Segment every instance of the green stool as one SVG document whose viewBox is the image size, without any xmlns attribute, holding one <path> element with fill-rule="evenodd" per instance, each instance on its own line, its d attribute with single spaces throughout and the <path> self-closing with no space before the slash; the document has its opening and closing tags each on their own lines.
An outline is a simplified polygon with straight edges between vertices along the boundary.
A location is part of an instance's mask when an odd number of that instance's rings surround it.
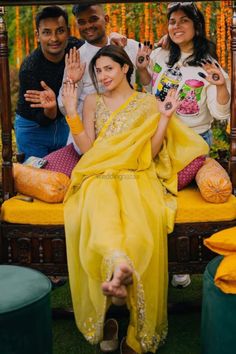
<svg viewBox="0 0 236 354">
<path fill-rule="evenodd" d="M 51 319 L 50 298 L 51 284 L 48 278 L 38 271 L 29 268 L 7 265 L 0 265 L 0 354 L 52 354 L 52 338 Z"/>
<path fill-rule="evenodd" d="M 218 256 L 211 261 L 207 266 L 203 278 L 203 295 L 202 310 L 201 333 L 201 354 L 232 354 L 236 353 L 236 295 L 223 293 L 214 283 L 214 276 L 219 265 L 223 258 L 222 256 Z"/>
</svg>

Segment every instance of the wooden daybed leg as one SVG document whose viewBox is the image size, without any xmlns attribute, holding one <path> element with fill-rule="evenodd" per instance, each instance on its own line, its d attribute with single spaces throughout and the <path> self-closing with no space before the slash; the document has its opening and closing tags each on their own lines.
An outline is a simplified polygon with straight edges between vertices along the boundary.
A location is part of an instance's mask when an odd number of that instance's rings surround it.
<svg viewBox="0 0 236 354">
<path fill-rule="evenodd" d="M 0 97 L 1 107 L 0 111 L 2 132 L 1 130 L 2 138 L 2 177 L 3 199 L 5 200 L 12 196 L 14 192 L 12 170 L 12 131 L 11 108 L 11 103 L 10 80 L 9 74 L 8 51 L 8 40 L 6 26 L 4 18 L 4 7 L 0 5 L 0 84 Z"/>
<path fill-rule="evenodd" d="M 232 2 L 233 10 L 233 15 L 231 31 L 231 35 L 232 41 L 231 45 L 232 61 L 232 67 L 231 88 L 232 92 L 231 93 L 231 110 L 230 125 L 231 129 L 230 134 L 230 152 L 229 167 L 230 175 L 233 187 L 233 194 L 236 195 L 236 91 L 235 87 L 236 83 L 236 2 L 234 1 Z"/>
</svg>

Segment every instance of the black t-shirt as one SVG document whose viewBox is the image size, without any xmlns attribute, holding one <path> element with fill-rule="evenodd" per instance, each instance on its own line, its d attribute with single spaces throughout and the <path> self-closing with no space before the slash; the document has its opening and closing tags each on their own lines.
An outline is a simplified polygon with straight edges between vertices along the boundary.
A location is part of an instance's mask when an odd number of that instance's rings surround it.
<svg viewBox="0 0 236 354">
<path fill-rule="evenodd" d="M 25 58 L 21 66 L 19 73 L 19 82 L 20 86 L 19 91 L 19 95 L 16 112 L 18 114 L 24 118 L 37 122 L 40 126 L 46 126 L 52 124 L 54 121 L 44 115 L 44 110 L 41 108 L 31 108 L 30 105 L 31 103 L 25 101 L 24 95 L 27 90 L 42 90 L 41 81 L 43 81 L 55 92 L 56 96 L 58 96 L 62 81 L 63 77 L 64 69 L 65 65 L 64 58 L 58 63 L 54 63 L 50 61 L 45 58 L 39 45 L 39 47 L 33 51 L 30 55 Z M 67 53 L 70 48 L 74 47 L 79 48 L 84 42 L 75 38 L 76 37 L 69 37 L 68 44 L 65 52 Z M 62 115 L 58 109 L 57 118 L 61 117 Z"/>
</svg>

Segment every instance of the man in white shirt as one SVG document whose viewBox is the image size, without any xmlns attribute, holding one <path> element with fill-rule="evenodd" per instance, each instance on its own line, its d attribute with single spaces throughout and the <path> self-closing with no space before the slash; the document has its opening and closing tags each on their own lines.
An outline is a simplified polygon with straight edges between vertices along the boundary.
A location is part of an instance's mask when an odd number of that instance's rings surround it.
<svg viewBox="0 0 236 354">
<path fill-rule="evenodd" d="M 109 21 L 109 16 L 104 11 L 103 6 L 99 4 L 100 5 L 74 5 L 72 12 L 76 18 L 79 31 L 81 36 L 86 42 L 79 48 L 80 56 L 80 60 L 82 63 L 86 63 L 85 71 L 83 77 L 78 83 L 78 94 L 79 100 L 78 109 L 78 113 L 82 116 L 83 103 L 86 96 L 96 91 L 92 83 L 88 70 L 90 61 L 100 48 L 109 44 L 111 40 L 117 40 L 114 38 L 108 37 L 106 33 L 106 25 Z M 125 43 L 124 50 L 126 51 L 134 65 L 135 65 L 138 48 L 138 42 L 134 40 L 124 38 Z M 61 112 L 65 115 L 65 112 L 61 98 L 62 88 L 61 89 L 58 98 L 58 105 Z M 67 142 L 69 143 L 73 141 L 71 133 Z M 64 78 L 65 80 L 67 77 L 66 69 L 65 67 Z M 130 81 L 135 82 L 135 77 Z M 74 145 L 75 149 L 79 152 L 75 144 Z"/>
</svg>

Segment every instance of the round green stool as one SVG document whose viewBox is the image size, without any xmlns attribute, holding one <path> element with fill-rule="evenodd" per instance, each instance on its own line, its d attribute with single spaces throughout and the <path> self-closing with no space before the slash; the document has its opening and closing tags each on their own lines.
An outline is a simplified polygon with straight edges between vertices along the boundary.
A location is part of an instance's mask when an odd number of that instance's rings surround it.
<svg viewBox="0 0 236 354">
<path fill-rule="evenodd" d="M 221 255 L 209 262 L 204 273 L 203 280 L 203 296 L 202 309 L 201 332 L 201 354 L 232 354 L 236 353 L 236 295 L 223 293 L 214 283 L 214 276 L 219 265 L 223 258 Z"/>
<path fill-rule="evenodd" d="M 29 268 L 7 265 L 0 265 L 0 354 L 52 354 L 52 334 L 51 319 L 50 298 L 51 284 L 48 278 L 38 271 Z"/>
</svg>

